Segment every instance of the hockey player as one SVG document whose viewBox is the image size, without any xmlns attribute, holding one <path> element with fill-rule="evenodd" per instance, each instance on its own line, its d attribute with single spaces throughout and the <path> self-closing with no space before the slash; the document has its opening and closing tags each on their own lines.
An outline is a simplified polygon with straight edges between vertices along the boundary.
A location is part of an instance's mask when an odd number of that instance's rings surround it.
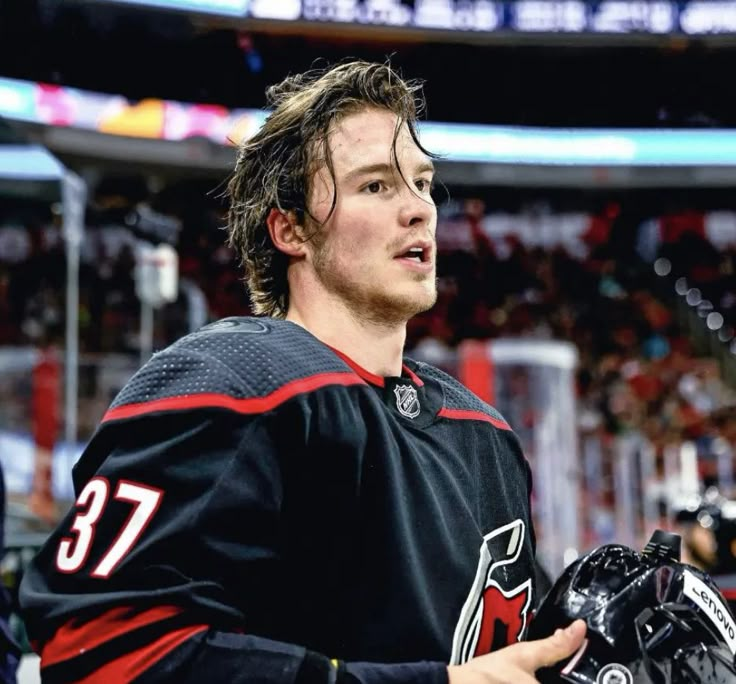
<svg viewBox="0 0 736 684">
<path fill-rule="evenodd" d="M 418 90 L 386 65 L 350 62 L 324 72 L 291 77 L 269 91 L 273 110 L 261 131 L 242 145 L 230 186 L 229 236 L 242 255 L 256 317 L 225 319 L 186 337 L 153 357 L 118 395 L 74 471 L 77 502 L 35 560 L 23 581 L 22 600 L 30 633 L 40 653 L 46 682 L 123 682 L 416 683 L 534 682 L 534 670 L 574 653 L 584 638 L 584 622 L 538 642 L 522 643 L 533 600 L 534 540 L 529 507 L 530 474 L 516 437 L 502 416 L 440 370 L 402 357 L 408 319 L 435 304 L 435 207 L 432 197 L 433 164 L 416 136 Z"/>
</svg>

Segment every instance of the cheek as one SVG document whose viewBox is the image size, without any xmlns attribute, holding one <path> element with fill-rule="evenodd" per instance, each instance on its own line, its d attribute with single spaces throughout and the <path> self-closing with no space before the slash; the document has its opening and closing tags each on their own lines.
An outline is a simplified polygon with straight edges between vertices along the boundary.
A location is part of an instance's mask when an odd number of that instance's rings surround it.
<svg viewBox="0 0 736 684">
<path fill-rule="evenodd" d="M 352 236 L 343 236 L 341 240 L 332 244 L 331 261 L 334 268 L 352 280 L 375 279 L 375 273 L 379 267 L 377 245 L 365 235 L 356 235 Z"/>
<path fill-rule="evenodd" d="M 331 247 L 333 258 L 342 263 L 376 263 L 381 256 L 385 256 L 387 249 L 385 236 L 376 227 L 364 221 L 345 221 L 335 224 L 340 226 L 339 230 L 334 232 Z"/>
<path fill-rule="evenodd" d="M 367 202 L 361 197 L 343 197 L 339 203 L 327 226 L 327 247 L 329 255 L 326 259 L 333 271 L 338 271 L 345 277 L 351 279 L 369 278 L 373 280 L 380 279 L 378 272 L 385 268 L 390 247 L 389 242 L 389 234 L 390 220 L 385 214 L 384 208 L 375 201 Z"/>
</svg>

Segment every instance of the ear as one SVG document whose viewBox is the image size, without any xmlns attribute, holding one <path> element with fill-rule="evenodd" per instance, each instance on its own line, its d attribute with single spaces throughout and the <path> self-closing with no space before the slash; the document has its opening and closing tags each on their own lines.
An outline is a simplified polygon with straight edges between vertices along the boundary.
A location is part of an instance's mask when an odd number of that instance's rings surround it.
<svg viewBox="0 0 736 684">
<path fill-rule="evenodd" d="M 266 222 L 273 244 L 281 251 L 287 255 L 293 257 L 298 257 L 303 256 L 306 252 L 306 246 L 300 236 L 300 227 L 293 212 L 283 212 L 276 208 L 272 208 L 267 217 Z"/>
</svg>

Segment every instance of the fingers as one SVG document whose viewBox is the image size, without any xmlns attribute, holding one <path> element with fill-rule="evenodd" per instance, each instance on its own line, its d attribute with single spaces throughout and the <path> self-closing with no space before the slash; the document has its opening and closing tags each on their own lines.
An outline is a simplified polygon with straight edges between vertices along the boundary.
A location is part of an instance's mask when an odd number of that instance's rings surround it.
<svg viewBox="0 0 736 684">
<path fill-rule="evenodd" d="M 518 644 L 514 646 L 514 658 L 519 666 L 527 672 L 534 673 L 539 668 L 552 665 L 574 654 L 582 644 L 585 637 L 587 627 L 583 620 L 577 620 L 563 630 L 558 630 L 551 636 L 547 638 Z"/>
<path fill-rule="evenodd" d="M 520 671 L 517 673 L 513 673 L 513 680 L 508 680 L 514 684 L 539 684 L 539 681 L 533 676 L 524 672 Z"/>
<path fill-rule="evenodd" d="M 554 664 L 573 655 L 582 646 L 586 632 L 586 623 L 582 620 L 577 620 L 564 630 L 558 630 L 549 638 L 515 644 L 471 660 L 463 665 L 448 667 L 448 680 L 450 684 L 467 684 L 481 682 L 500 684 L 540 684 L 533 675 L 540 668 Z"/>
</svg>

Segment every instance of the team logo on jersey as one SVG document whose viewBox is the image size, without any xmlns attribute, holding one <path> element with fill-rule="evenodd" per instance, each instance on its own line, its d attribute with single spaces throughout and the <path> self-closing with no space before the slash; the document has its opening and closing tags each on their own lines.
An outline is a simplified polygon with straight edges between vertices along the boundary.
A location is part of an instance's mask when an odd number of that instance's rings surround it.
<svg viewBox="0 0 736 684">
<path fill-rule="evenodd" d="M 525 523 L 518 519 L 501 527 L 484 536 L 475 578 L 454 632 L 451 664 L 458 665 L 471 659 L 520 640 L 524 634 L 532 597 L 532 579 L 528 579 L 512 587 L 513 567 L 521 553 L 524 544 Z"/>
<path fill-rule="evenodd" d="M 393 390 L 396 397 L 396 402 L 397 408 L 401 414 L 409 418 L 414 418 L 419 415 L 421 408 L 419 402 L 417 390 L 411 385 L 396 385 Z"/>
<path fill-rule="evenodd" d="M 199 329 L 197 333 L 210 333 L 214 332 L 219 333 L 268 333 L 269 329 L 265 324 L 260 321 L 244 318 L 230 317 L 209 324 Z"/>
</svg>

